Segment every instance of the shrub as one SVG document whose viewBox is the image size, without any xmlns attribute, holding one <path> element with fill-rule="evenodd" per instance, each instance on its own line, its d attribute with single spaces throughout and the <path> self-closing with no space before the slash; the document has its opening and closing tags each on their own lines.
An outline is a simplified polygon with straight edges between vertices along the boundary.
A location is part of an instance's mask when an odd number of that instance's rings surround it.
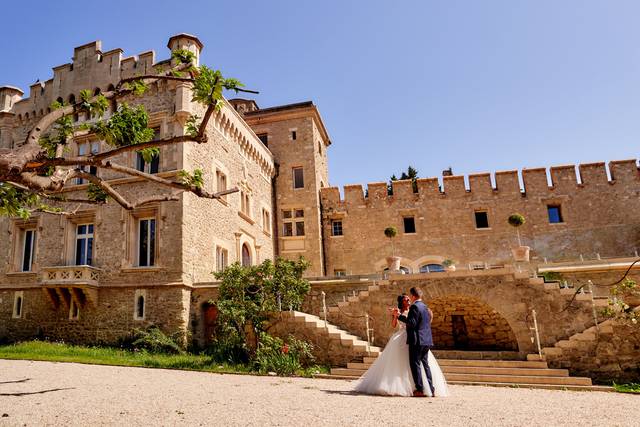
<svg viewBox="0 0 640 427">
<path fill-rule="evenodd" d="M 131 335 L 121 342 L 121 346 L 124 348 L 135 351 L 147 351 L 151 353 L 178 354 L 184 354 L 184 351 L 176 341 L 176 337 L 170 337 L 165 334 L 156 326 L 151 326 L 146 329 L 134 329 Z"/>
<path fill-rule="evenodd" d="M 292 375 L 306 367 L 310 366 L 314 359 L 311 353 L 312 349 L 311 344 L 298 340 L 291 336 L 285 341 L 279 338 L 263 333 L 260 335 L 260 343 L 257 350 L 254 363 L 256 370 L 261 373 L 274 372 L 281 376 L 288 376 Z"/>
</svg>

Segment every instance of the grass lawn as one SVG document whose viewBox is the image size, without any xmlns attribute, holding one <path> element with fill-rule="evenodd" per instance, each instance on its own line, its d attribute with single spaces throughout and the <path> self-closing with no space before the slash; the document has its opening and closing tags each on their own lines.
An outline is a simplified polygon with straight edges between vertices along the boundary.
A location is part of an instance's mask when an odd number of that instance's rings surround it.
<svg viewBox="0 0 640 427">
<path fill-rule="evenodd" d="M 636 383 L 622 384 L 615 384 L 614 382 L 614 388 L 617 392 L 624 393 L 640 394 L 640 384 Z"/>
<path fill-rule="evenodd" d="M 14 359 L 48 361 L 108 365 L 190 370 L 223 373 L 256 373 L 244 365 L 233 365 L 216 362 L 210 356 L 199 354 L 189 354 L 177 355 L 142 352 L 134 352 L 126 350 L 108 347 L 90 347 L 39 341 L 30 341 L 9 345 L 0 346 L 0 359 Z M 308 370 L 297 374 L 301 376 L 311 376 Z M 321 372 L 324 368 L 318 368 Z"/>
</svg>

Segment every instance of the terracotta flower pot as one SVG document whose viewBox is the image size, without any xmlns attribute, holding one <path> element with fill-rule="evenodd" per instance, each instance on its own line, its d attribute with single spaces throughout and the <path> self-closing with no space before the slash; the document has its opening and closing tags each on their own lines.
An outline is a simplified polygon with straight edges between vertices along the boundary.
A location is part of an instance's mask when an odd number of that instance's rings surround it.
<svg viewBox="0 0 640 427">
<path fill-rule="evenodd" d="M 452 265 L 447 266 L 446 269 L 447 271 L 452 272 L 456 271 L 456 266 L 452 264 Z"/>
<path fill-rule="evenodd" d="M 386 258 L 389 270 L 390 271 L 394 272 L 400 270 L 400 264 L 401 258 L 396 256 L 391 256 Z"/>
<path fill-rule="evenodd" d="M 513 248 L 512 251 L 515 261 L 522 262 L 529 262 L 530 247 L 526 246 L 518 246 L 520 247 Z"/>
</svg>

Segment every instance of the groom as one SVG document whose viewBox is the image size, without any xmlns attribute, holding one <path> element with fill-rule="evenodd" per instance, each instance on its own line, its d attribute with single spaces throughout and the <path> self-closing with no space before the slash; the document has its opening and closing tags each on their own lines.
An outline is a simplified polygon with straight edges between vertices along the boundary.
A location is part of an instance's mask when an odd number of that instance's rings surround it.
<svg viewBox="0 0 640 427">
<path fill-rule="evenodd" d="M 416 389 L 413 394 L 414 397 L 425 397 L 424 388 L 420 367 L 421 363 L 424 368 L 431 392 L 434 397 L 434 390 L 431 371 L 428 364 L 428 354 L 433 344 L 431 325 L 431 312 L 422 301 L 423 291 L 417 287 L 410 288 L 410 298 L 412 303 L 407 316 L 399 314 L 398 319 L 406 324 L 407 334 L 407 343 L 409 347 L 409 352 L 410 366 Z"/>
</svg>

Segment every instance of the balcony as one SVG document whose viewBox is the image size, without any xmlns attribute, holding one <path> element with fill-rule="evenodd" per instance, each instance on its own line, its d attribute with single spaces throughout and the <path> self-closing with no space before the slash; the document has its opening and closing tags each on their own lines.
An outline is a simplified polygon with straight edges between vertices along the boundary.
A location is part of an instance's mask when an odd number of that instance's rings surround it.
<svg viewBox="0 0 640 427">
<path fill-rule="evenodd" d="M 41 284 L 55 309 L 57 309 L 63 303 L 68 309 L 72 300 L 79 306 L 83 307 L 89 304 L 97 307 L 99 280 L 101 270 L 92 266 L 84 265 L 78 266 L 62 266 L 46 267 L 42 268 Z"/>
</svg>

